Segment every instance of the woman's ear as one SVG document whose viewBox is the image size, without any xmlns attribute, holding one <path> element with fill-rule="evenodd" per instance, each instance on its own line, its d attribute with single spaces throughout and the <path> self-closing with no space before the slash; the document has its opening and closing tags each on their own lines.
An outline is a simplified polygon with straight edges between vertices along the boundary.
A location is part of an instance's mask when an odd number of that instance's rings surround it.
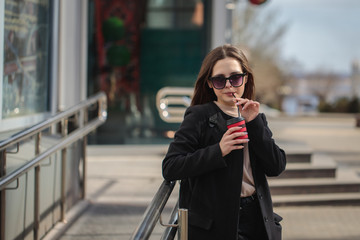
<svg viewBox="0 0 360 240">
<path fill-rule="evenodd" d="M 213 88 L 213 87 L 210 81 L 208 79 L 207 83 L 209 88 Z"/>
</svg>

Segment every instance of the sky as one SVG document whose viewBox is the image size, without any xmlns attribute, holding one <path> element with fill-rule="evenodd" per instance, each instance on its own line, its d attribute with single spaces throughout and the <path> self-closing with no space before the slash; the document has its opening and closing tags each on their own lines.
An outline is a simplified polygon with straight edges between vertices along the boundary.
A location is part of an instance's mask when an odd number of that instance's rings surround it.
<svg viewBox="0 0 360 240">
<path fill-rule="evenodd" d="M 283 38 L 282 54 L 285 59 L 294 59 L 299 62 L 304 71 L 315 71 L 320 70 L 343 74 L 351 74 L 351 65 L 354 60 L 360 60 L 360 0 L 269 0 L 266 4 L 262 5 L 264 11 L 268 10 L 275 11 L 278 15 L 278 22 L 287 24 L 288 28 Z"/>
</svg>

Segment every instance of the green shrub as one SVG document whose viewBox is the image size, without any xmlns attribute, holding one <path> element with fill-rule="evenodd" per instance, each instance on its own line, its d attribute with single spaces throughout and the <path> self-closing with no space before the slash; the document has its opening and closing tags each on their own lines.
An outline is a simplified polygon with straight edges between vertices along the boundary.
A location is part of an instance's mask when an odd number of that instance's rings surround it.
<svg viewBox="0 0 360 240">
<path fill-rule="evenodd" d="M 318 108 L 319 112 L 323 112 L 350 113 L 356 113 L 360 112 L 360 102 L 358 97 L 354 97 L 350 99 L 346 97 L 343 97 L 336 100 L 336 101 L 332 103 L 327 103 L 329 102 L 322 101 L 319 103 Z"/>
</svg>

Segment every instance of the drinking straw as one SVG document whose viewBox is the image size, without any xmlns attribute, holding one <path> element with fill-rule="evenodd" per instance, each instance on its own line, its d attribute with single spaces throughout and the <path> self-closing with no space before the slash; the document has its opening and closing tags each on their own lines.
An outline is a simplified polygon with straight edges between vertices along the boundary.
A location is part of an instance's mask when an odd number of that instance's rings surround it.
<svg viewBox="0 0 360 240">
<path fill-rule="evenodd" d="M 237 106 L 238 110 L 238 117 L 240 118 L 241 117 L 240 108 L 239 110 L 239 105 Z M 236 97 L 234 93 L 233 92 L 232 94 L 235 99 Z"/>
</svg>

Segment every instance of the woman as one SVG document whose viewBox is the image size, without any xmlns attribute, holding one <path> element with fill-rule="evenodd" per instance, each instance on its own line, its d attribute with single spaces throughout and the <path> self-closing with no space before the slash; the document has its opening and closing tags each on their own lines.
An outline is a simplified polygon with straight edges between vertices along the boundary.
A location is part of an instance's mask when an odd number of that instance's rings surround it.
<svg viewBox="0 0 360 240">
<path fill-rule="evenodd" d="M 191 106 L 186 110 L 184 119 L 171 144 L 163 162 L 163 176 L 168 181 L 181 180 L 179 202 L 179 207 L 189 209 L 189 240 L 210 239 L 222 239 L 229 240 L 236 239 L 273 240 L 281 239 L 281 217 L 273 213 L 272 202 L 266 176 L 277 176 L 285 169 L 286 159 L 284 151 L 275 144 L 264 114 L 259 113 L 259 103 L 253 100 L 255 87 L 252 71 L 244 54 L 236 47 L 229 45 L 224 45 L 213 50 L 205 57 L 196 82 Z M 241 132 L 241 127 L 235 127 L 228 129 L 226 125 L 227 120 L 238 116 L 238 110 L 245 119 L 247 132 Z M 242 139 L 246 134 L 248 138 Z"/>
</svg>

